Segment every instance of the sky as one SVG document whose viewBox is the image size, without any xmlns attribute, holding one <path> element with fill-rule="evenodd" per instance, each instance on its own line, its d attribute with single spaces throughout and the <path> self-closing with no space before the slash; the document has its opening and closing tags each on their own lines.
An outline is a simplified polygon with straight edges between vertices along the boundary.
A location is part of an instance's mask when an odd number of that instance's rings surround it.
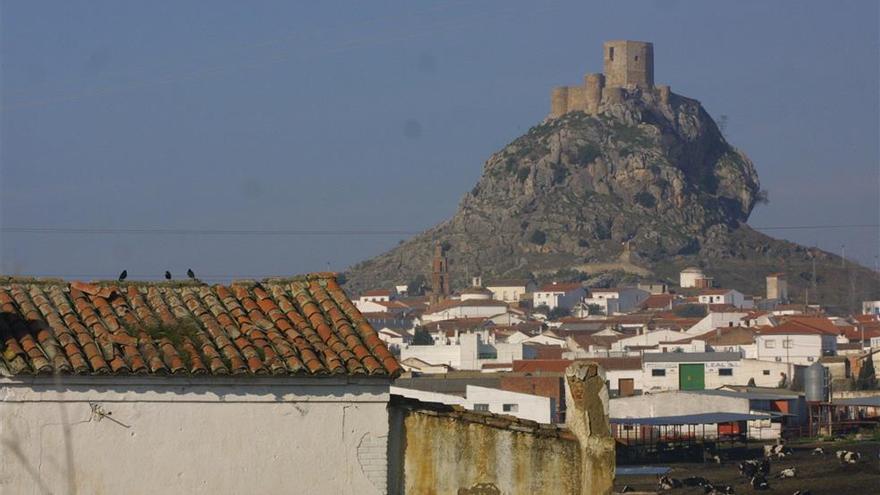
<svg viewBox="0 0 880 495">
<path fill-rule="evenodd" d="M 124 268 L 132 279 L 158 279 L 166 269 L 181 278 L 188 267 L 207 281 L 346 269 L 453 215 L 460 198 L 476 184 L 486 158 L 547 116 L 551 87 L 578 83 L 586 72 L 601 72 L 601 43 L 612 38 L 653 41 L 656 82 L 702 102 L 713 117 L 726 116 L 726 138 L 752 158 L 771 202 L 757 207 L 748 222 L 775 236 L 827 249 L 874 268 L 880 253 L 880 233 L 878 5 L 877 1 L 631 1 L 609 2 L 450 1 L 438 2 L 45 1 L 1 0 L 0 5 L 0 274 L 113 279 Z"/>
</svg>

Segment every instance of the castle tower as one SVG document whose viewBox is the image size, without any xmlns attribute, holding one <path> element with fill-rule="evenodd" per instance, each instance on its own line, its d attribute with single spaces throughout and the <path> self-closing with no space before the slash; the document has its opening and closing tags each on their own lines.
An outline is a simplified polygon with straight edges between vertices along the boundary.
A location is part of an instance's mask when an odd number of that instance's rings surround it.
<svg viewBox="0 0 880 495">
<path fill-rule="evenodd" d="M 654 87 L 654 67 L 653 44 L 649 42 L 644 42 L 624 40 L 606 41 L 603 46 L 604 72 L 607 87 L 624 87 L 630 85 L 634 85 L 643 89 L 648 89 Z"/>
<path fill-rule="evenodd" d="M 445 255 L 444 249 L 440 243 L 436 241 L 434 250 L 434 254 L 432 262 L 432 282 L 431 303 L 436 303 L 447 298 L 450 294 L 450 290 L 448 274 L 448 261 Z"/>
</svg>

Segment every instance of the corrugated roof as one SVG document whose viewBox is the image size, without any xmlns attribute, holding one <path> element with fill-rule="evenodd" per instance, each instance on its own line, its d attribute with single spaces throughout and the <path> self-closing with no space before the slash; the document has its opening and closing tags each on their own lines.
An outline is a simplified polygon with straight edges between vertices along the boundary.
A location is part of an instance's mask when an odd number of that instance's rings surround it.
<svg viewBox="0 0 880 495">
<path fill-rule="evenodd" d="M 657 417 L 629 418 L 611 418 L 610 423 L 615 424 L 644 425 L 652 425 L 656 426 L 673 425 L 713 424 L 764 419 L 771 419 L 772 416 L 768 414 L 755 414 L 714 412 L 716 413 L 705 413 L 688 415 Z"/>
<path fill-rule="evenodd" d="M 652 353 L 646 353 L 642 355 L 644 362 L 701 362 L 724 361 L 738 361 L 742 359 L 741 354 L 736 352 L 656 352 Z"/>
<path fill-rule="evenodd" d="M 401 368 L 376 332 L 347 297 L 332 274 L 324 273 L 295 278 L 210 286 L 193 283 L 104 282 L 100 283 L 17 281 L 0 282 L 0 372 L 7 374 L 179 374 L 246 375 L 396 375 Z"/>
<path fill-rule="evenodd" d="M 880 407 L 880 395 L 875 396 L 863 397 L 848 398 L 842 399 L 835 399 L 831 402 L 835 405 L 852 406 L 857 406 Z"/>
</svg>

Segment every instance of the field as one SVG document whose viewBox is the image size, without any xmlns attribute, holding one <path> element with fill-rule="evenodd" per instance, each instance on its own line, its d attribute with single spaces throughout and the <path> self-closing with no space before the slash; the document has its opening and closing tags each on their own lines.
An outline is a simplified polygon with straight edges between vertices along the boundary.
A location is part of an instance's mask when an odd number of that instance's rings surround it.
<svg viewBox="0 0 880 495">
<path fill-rule="evenodd" d="M 737 494 L 746 493 L 780 494 L 791 495 L 798 490 L 808 490 L 813 495 L 829 494 L 840 495 L 865 495 L 880 494 L 880 441 L 864 441 L 860 442 L 830 442 L 792 445 L 793 454 L 788 458 L 771 461 L 771 471 L 768 477 L 769 489 L 760 491 L 752 489 L 745 478 L 738 473 L 737 465 L 741 460 L 760 457 L 762 453 L 760 449 L 730 451 L 726 457 L 722 452 L 723 462 L 719 464 L 691 462 L 658 464 L 672 469 L 669 475 L 674 478 L 682 479 L 691 476 L 701 476 L 713 483 L 731 485 Z M 615 491 L 620 492 L 626 484 L 635 491 L 652 492 L 657 491 L 657 476 L 619 476 L 615 483 Z M 858 464 L 842 466 L 833 453 L 837 450 L 849 450 L 861 453 L 862 457 Z M 701 494 L 705 491 L 698 486 L 669 490 L 670 495 Z M 795 466 L 797 473 L 796 479 L 774 479 L 779 470 Z M 810 451 L 819 445 L 827 452 L 824 456 L 813 456 Z"/>
</svg>

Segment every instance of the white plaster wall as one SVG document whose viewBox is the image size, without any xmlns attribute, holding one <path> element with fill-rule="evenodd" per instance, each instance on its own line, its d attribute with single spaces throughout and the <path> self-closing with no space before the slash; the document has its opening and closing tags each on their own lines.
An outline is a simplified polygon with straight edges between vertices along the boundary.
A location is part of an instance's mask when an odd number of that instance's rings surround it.
<svg viewBox="0 0 880 495">
<path fill-rule="evenodd" d="M 388 382 L 354 382 L 343 379 L 259 379 L 109 378 L 67 378 L 59 384 L 43 378 L 26 381 L 0 380 L 0 493 L 19 494 L 57 493 L 120 494 L 190 493 L 199 494 L 252 493 L 383 494 L 387 479 Z M 93 405 L 109 415 L 93 414 Z"/>
<path fill-rule="evenodd" d="M 736 325 L 749 314 L 745 313 L 726 313 L 714 312 L 709 314 L 693 326 L 687 330 L 686 334 L 695 335 L 700 335 L 704 333 L 715 329 L 719 327 L 727 327 L 732 325 Z"/>
<path fill-rule="evenodd" d="M 679 391 L 639 395 L 629 397 L 610 399 L 610 417 L 615 418 L 637 418 L 675 416 L 718 412 L 741 413 L 749 414 L 749 399 L 739 398 Z"/>
<path fill-rule="evenodd" d="M 816 334 L 793 334 L 771 335 L 757 335 L 756 340 L 756 358 L 767 361 L 774 361 L 778 358 L 783 362 L 787 362 L 805 365 L 809 365 L 819 360 L 822 355 L 823 345 L 823 336 Z M 830 348 L 832 337 L 824 339 L 825 346 Z"/>
<path fill-rule="evenodd" d="M 486 288 L 491 291 L 494 299 L 510 303 L 519 301 L 526 292 L 525 287 L 521 286 L 491 286 Z"/>
<path fill-rule="evenodd" d="M 494 316 L 505 311 L 505 306 L 496 305 L 476 306 L 457 306 L 441 311 L 433 313 L 429 313 L 422 316 L 422 322 L 442 321 L 460 318 L 489 317 Z"/>
<path fill-rule="evenodd" d="M 478 386 L 467 385 L 466 390 L 468 409 L 474 409 L 474 404 L 488 404 L 490 412 L 509 415 L 542 423 L 551 423 L 555 412 L 555 404 L 551 398 Z M 516 411 L 503 411 L 504 404 L 514 404 L 518 407 Z"/>
<path fill-rule="evenodd" d="M 756 385 L 760 387 L 776 387 L 780 380 L 780 373 L 785 373 L 790 381 L 794 371 L 794 366 L 784 363 L 744 359 L 734 361 L 718 361 L 702 363 L 705 367 L 705 389 L 712 389 L 727 385 L 747 385 L 750 378 L 754 378 Z M 679 390 L 679 363 L 645 362 L 643 366 L 642 384 L 645 391 L 658 391 Z M 719 375 L 719 369 L 728 368 L 732 369 L 732 375 Z M 653 376 L 653 369 L 665 369 L 665 376 Z"/>
<path fill-rule="evenodd" d="M 400 359 L 405 360 L 411 358 L 416 358 L 431 364 L 446 364 L 455 368 L 460 367 L 462 350 L 460 345 L 402 345 Z"/>
</svg>

